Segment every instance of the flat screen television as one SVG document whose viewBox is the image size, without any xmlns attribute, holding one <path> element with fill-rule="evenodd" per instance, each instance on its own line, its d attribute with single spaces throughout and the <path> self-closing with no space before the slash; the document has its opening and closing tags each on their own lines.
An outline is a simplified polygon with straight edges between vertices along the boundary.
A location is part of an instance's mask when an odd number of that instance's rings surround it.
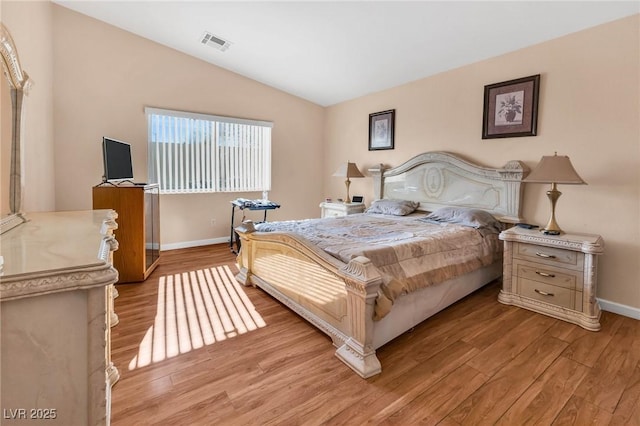
<svg viewBox="0 0 640 426">
<path fill-rule="evenodd" d="M 130 144 L 106 137 L 103 137 L 104 178 L 106 181 L 121 180 L 132 180 L 133 178 L 131 150 Z"/>
</svg>

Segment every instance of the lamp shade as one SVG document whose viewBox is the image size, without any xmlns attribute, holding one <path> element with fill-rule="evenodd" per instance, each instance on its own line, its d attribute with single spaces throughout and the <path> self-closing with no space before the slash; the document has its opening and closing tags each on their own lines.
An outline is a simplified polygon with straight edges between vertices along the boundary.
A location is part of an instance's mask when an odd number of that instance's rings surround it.
<svg viewBox="0 0 640 426">
<path fill-rule="evenodd" d="M 356 178 L 365 177 L 358 169 L 356 164 L 351 162 L 342 163 L 333 175 L 334 176 L 339 177 Z"/>
<path fill-rule="evenodd" d="M 552 156 L 543 156 L 535 169 L 522 181 L 532 183 L 545 183 L 568 184 L 587 184 L 578 174 L 572 165 L 568 156 L 558 156 L 557 153 Z"/>
</svg>

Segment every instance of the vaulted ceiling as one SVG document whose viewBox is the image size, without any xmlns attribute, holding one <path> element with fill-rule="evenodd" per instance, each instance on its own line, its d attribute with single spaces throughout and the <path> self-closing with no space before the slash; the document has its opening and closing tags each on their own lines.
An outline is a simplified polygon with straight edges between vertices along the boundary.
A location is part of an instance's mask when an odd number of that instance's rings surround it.
<svg viewBox="0 0 640 426">
<path fill-rule="evenodd" d="M 53 0 L 58 4 L 315 103 L 326 106 L 399 85 L 640 12 L 640 2 L 594 1 L 406 1 L 340 1 L 334 2 L 288 1 L 284 2 L 208 1 L 149 1 Z M 231 43 L 225 52 L 201 43 L 205 31 Z"/>
</svg>

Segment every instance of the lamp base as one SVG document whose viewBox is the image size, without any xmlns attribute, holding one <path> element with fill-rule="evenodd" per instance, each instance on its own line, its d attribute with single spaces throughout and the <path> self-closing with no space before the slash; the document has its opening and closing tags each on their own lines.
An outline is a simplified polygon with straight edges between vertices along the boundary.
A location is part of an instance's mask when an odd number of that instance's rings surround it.
<svg viewBox="0 0 640 426">
<path fill-rule="evenodd" d="M 556 221 L 555 216 L 555 210 L 557 201 L 562 194 L 561 192 L 557 190 L 556 183 L 552 183 L 552 188 L 546 192 L 549 199 L 551 203 L 551 215 L 547 224 L 544 228 L 541 229 L 541 232 L 550 234 L 554 235 L 558 235 L 564 233 L 561 229 Z"/>
<path fill-rule="evenodd" d="M 555 218 L 552 214 L 552 216 L 549 220 L 546 226 L 540 230 L 541 232 L 556 233 L 561 234 L 559 233 L 564 233 L 564 232 L 559 226 L 555 220 Z"/>
<path fill-rule="evenodd" d="M 351 203 L 351 200 L 349 192 L 350 182 L 349 178 L 347 176 L 347 179 L 345 180 L 346 192 L 347 190 L 345 201 L 343 202 L 347 203 Z"/>
</svg>

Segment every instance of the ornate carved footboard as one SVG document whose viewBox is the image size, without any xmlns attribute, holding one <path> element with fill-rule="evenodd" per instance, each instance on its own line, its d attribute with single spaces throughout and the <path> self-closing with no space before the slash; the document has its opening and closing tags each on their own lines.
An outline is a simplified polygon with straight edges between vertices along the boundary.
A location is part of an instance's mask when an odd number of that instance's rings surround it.
<svg viewBox="0 0 640 426">
<path fill-rule="evenodd" d="M 365 379 L 381 372 L 381 366 L 375 354 L 375 349 L 485 284 L 500 276 L 502 264 L 494 264 L 444 283 L 425 288 L 415 293 L 401 296 L 396 302 L 404 306 L 379 321 L 373 321 L 375 301 L 382 282 L 381 274 L 366 257 L 357 257 L 346 264 L 326 253 L 296 234 L 283 232 L 257 232 L 250 221 L 236 229 L 241 240 L 241 250 L 238 256 L 239 272 L 237 278 L 242 284 L 258 286 L 300 315 L 331 337 L 337 350 L 335 355 Z M 369 171 L 374 177 L 376 195 L 381 198 L 402 198 L 420 201 L 422 210 L 430 211 L 440 206 L 458 206 L 480 208 L 490 212 L 504 222 L 515 222 L 520 220 L 521 181 L 526 174 L 527 166 L 517 161 L 511 161 L 502 169 L 493 169 L 475 165 L 450 153 L 434 152 L 420 155 L 395 168 L 383 172 L 382 168 Z"/>
<path fill-rule="evenodd" d="M 374 303 L 382 281 L 380 274 L 367 258 L 359 257 L 345 264 L 323 252 L 294 234 L 286 233 L 257 233 L 250 221 L 236 229 L 242 242 L 242 248 L 238 258 L 239 272 L 237 278 L 243 285 L 257 285 L 331 337 L 334 345 L 338 348 L 336 355 L 365 379 L 382 371 L 373 346 L 374 323 L 373 318 Z"/>
</svg>

